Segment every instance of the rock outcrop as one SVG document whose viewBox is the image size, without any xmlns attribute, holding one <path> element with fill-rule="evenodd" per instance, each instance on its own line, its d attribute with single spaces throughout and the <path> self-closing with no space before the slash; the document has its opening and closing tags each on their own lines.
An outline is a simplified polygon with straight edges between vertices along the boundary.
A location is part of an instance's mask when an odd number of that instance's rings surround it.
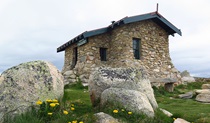
<svg viewBox="0 0 210 123">
<path fill-rule="evenodd" d="M 210 89 L 210 84 L 203 84 L 201 88 L 204 89 Z"/>
<path fill-rule="evenodd" d="M 100 67 L 102 68 L 97 68 L 91 75 L 89 81 L 89 90 L 91 99 L 93 106 L 98 106 L 101 101 L 101 106 L 106 104 L 110 101 L 113 101 L 122 104 L 125 108 L 128 103 L 130 103 L 134 104 L 128 100 L 136 101 L 136 103 L 135 108 L 129 109 L 132 111 L 138 112 L 138 113 L 142 112 L 151 116 L 154 115 L 154 111 L 158 106 L 156 100 L 155 101 L 153 90 L 151 86 L 150 82 L 145 75 L 144 71 L 142 69 L 126 68 L 104 68 Z M 144 102 L 144 104 L 138 103 L 140 102 Z M 124 97 L 125 98 L 120 98 L 120 97 Z M 119 92 L 117 91 L 122 90 Z M 141 110 L 144 109 L 146 110 Z"/>
<path fill-rule="evenodd" d="M 207 103 L 210 103 L 210 84 L 203 84 L 201 88 L 203 89 L 200 90 L 196 90 L 196 92 L 195 90 L 196 94 L 198 94 L 196 97 L 196 101 Z"/>
<path fill-rule="evenodd" d="M 172 123 L 191 123 L 183 119 L 179 118 L 175 119 L 176 120 Z"/>
<path fill-rule="evenodd" d="M 96 116 L 96 122 L 94 123 L 119 123 L 118 120 L 109 115 L 102 112 L 100 112 L 93 115 Z"/>
<path fill-rule="evenodd" d="M 188 92 L 184 94 L 180 94 L 179 97 L 180 98 L 185 99 L 189 99 L 193 97 L 193 92 L 191 91 L 192 92 Z"/>
<path fill-rule="evenodd" d="M 154 111 L 148 99 L 145 94 L 140 92 L 141 91 L 129 90 L 122 88 L 110 88 L 103 91 L 103 93 L 101 95 L 101 105 L 103 106 L 110 103 L 114 103 L 122 105 L 125 109 L 130 111 L 139 113 L 141 112 L 147 115 L 148 116 L 153 117 L 154 115 Z"/>
<path fill-rule="evenodd" d="M 182 72 L 181 75 L 182 78 L 181 78 L 183 82 L 195 82 L 195 78 L 191 76 L 189 72 L 186 70 Z"/>
<path fill-rule="evenodd" d="M 56 67 L 50 63 L 49 62 L 39 61 L 32 61 L 34 62 L 23 63 L 17 66 L 11 68 L 3 72 L 0 79 L 0 120 L 2 121 L 4 115 L 9 113 L 12 116 L 25 112 L 26 110 L 38 100 L 42 100 L 43 101 L 47 99 L 61 98 L 63 96 L 64 88 L 63 77 Z"/>
</svg>

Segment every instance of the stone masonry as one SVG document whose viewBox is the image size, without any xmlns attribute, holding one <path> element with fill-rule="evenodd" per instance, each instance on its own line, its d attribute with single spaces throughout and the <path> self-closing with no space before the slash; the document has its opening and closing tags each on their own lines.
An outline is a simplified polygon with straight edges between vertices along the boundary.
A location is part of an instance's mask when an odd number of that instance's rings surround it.
<svg viewBox="0 0 210 123">
<path fill-rule="evenodd" d="M 106 33 L 94 36 L 88 38 L 88 43 L 77 47 L 78 51 L 78 58 L 76 66 L 74 68 L 72 67 L 73 55 L 73 48 L 77 46 L 75 44 L 68 46 L 65 50 L 65 60 L 63 69 L 63 73 L 70 71 L 78 77 L 85 83 L 87 83 L 90 74 L 94 69 L 96 67 L 100 66 L 104 66 L 116 68 L 129 68 L 127 67 L 136 68 L 143 68 L 147 71 L 147 75 L 150 79 L 157 78 L 172 78 L 177 80 L 177 82 L 181 82 L 181 77 L 178 71 L 174 66 L 171 60 L 169 52 L 169 34 L 162 28 L 151 20 L 146 20 L 137 22 L 124 25 L 114 28 L 113 30 Z M 141 57 L 140 60 L 134 58 L 133 47 L 132 43 L 133 38 L 137 38 L 141 40 L 141 49 L 140 53 Z M 107 48 L 107 61 L 100 61 L 100 53 L 99 48 Z M 67 79 L 70 77 L 65 77 L 66 79 L 69 83 L 73 82 L 77 78 L 73 78 Z"/>
</svg>

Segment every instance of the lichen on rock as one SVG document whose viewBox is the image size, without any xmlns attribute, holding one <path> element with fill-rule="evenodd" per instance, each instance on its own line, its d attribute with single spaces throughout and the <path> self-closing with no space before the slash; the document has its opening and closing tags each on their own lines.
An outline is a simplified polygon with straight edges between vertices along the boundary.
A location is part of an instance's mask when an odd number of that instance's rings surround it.
<svg viewBox="0 0 210 123">
<path fill-rule="evenodd" d="M 41 100 L 43 101 L 47 99 L 61 98 L 63 95 L 64 90 L 63 77 L 56 67 L 50 63 L 49 62 L 41 61 L 33 61 L 31 62 L 23 63 L 17 66 L 15 66 L 3 72 L 0 78 L 0 121 L 4 118 L 4 114 L 8 113 L 11 115 L 19 114 L 24 112 L 32 105 L 34 105 L 37 100 Z"/>
</svg>

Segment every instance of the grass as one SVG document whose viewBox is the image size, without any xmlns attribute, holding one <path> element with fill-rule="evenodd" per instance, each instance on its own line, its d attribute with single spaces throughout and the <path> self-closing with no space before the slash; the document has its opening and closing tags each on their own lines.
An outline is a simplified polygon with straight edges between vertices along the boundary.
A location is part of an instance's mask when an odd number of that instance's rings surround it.
<svg viewBox="0 0 210 123">
<path fill-rule="evenodd" d="M 199 123 L 209 123 L 210 121 L 210 104 L 206 104 L 195 101 L 195 96 L 191 99 L 179 99 L 177 95 L 182 94 L 186 92 L 193 91 L 196 89 L 200 89 L 203 83 L 205 82 L 196 82 L 194 83 L 190 83 L 186 85 L 180 85 L 176 87 L 175 88 L 173 93 L 166 92 L 163 88 L 157 89 L 158 88 L 154 88 L 154 90 L 157 102 L 160 108 L 166 109 L 167 110 L 171 112 L 171 113 L 175 115 L 172 117 L 178 118 L 176 117 L 182 118 L 190 122 Z"/>
<path fill-rule="evenodd" d="M 93 123 L 96 119 L 94 116 L 95 113 L 102 111 L 113 116 L 123 122 L 132 123 L 173 123 L 173 117 L 186 119 L 188 121 L 196 123 L 209 123 L 210 119 L 210 104 L 206 104 L 200 103 L 195 101 L 195 97 L 192 99 L 178 99 L 178 95 L 189 91 L 193 91 L 195 89 L 199 89 L 203 83 L 195 82 L 197 83 L 191 83 L 187 85 L 180 85 L 175 88 L 173 93 L 165 92 L 163 87 L 158 88 L 160 89 L 154 88 L 155 96 L 158 103 L 159 107 L 167 110 L 174 114 L 172 118 L 165 116 L 159 109 L 155 111 L 155 118 L 150 118 L 142 114 L 137 114 L 134 112 L 129 116 L 128 111 L 118 104 L 109 104 L 109 106 L 104 106 L 106 107 L 99 110 L 93 109 L 91 103 L 89 95 L 88 88 L 82 86 L 79 81 L 76 85 L 65 86 L 65 90 L 63 99 L 60 102 L 59 110 L 56 110 L 56 115 L 53 115 L 53 117 L 46 116 L 44 117 L 40 117 L 39 113 L 33 108 L 26 113 L 17 116 L 13 118 L 6 117 L 4 123 L 62 123 L 66 123 L 70 122 L 77 120 L 77 122 L 82 121 L 85 123 Z M 69 114 L 64 116 L 63 110 L 67 110 Z M 117 110 L 119 113 L 113 113 L 113 110 Z M 72 104 L 75 110 L 71 111 Z"/>
</svg>

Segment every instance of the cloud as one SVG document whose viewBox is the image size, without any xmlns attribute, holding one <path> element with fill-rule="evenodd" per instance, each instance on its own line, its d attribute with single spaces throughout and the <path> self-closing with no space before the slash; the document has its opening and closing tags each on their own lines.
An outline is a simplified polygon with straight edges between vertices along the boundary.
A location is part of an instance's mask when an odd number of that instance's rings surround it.
<svg viewBox="0 0 210 123">
<path fill-rule="evenodd" d="M 126 16 L 131 16 L 151 12 L 156 10 L 156 3 L 159 2 L 159 12 L 167 19 L 176 26 L 182 30 L 183 36 L 174 35 L 175 37 L 170 36 L 170 53 L 174 64 L 181 71 L 187 69 L 194 75 L 206 76 L 210 77 L 208 64 L 210 59 L 208 54 L 210 51 L 209 47 L 210 43 L 209 30 L 210 26 L 209 22 L 210 20 L 209 7 L 210 1 L 206 0 L 195 1 L 187 0 L 177 0 L 173 1 L 163 0 L 150 1 L 146 0 L 108 0 L 104 1 L 92 0 L 79 0 L 75 1 L 71 0 L 38 0 L 34 1 L 24 0 L 7 0 L 5 1 L 0 1 L 0 48 L 0 73 L 12 66 L 25 62 L 35 60 L 46 60 L 50 61 L 54 64 L 61 70 L 64 62 L 64 53 L 56 53 L 56 48 L 73 38 L 84 31 L 91 30 L 107 26 L 114 20 L 118 20 Z"/>
</svg>

